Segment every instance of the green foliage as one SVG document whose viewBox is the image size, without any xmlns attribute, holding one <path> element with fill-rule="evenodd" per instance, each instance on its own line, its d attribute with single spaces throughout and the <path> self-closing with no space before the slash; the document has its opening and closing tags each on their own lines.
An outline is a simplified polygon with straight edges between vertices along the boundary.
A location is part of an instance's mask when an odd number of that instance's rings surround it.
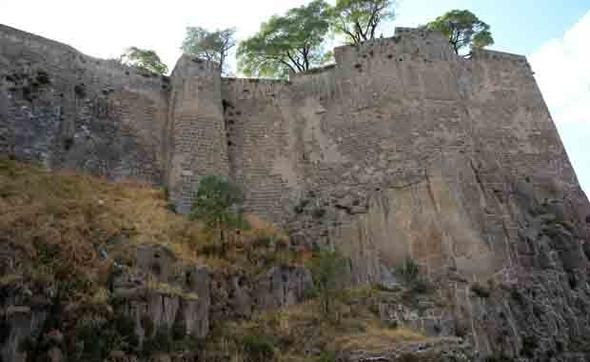
<svg viewBox="0 0 590 362">
<path fill-rule="evenodd" d="M 488 298 L 491 294 L 489 289 L 483 285 L 479 283 L 474 283 L 470 288 L 472 292 L 476 295 L 481 298 Z"/>
<path fill-rule="evenodd" d="M 322 250 L 313 256 L 308 266 L 312 273 L 314 288 L 313 292 L 319 297 L 323 315 L 326 317 L 330 315 L 333 303 L 337 297 L 340 290 L 339 283 L 340 277 L 346 272 L 347 260 L 336 251 L 330 250 Z"/>
<path fill-rule="evenodd" d="M 357 45 L 364 41 L 374 39 L 377 27 L 385 20 L 390 20 L 394 18 L 394 6 L 395 2 L 392 0 L 337 0 L 335 6 L 332 10 L 332 28 L 337 33 L 345 35 L 348 41 L 353 45 Z"/>
<path fill-rule="evenodd" d="M 139 341 L 134 332 L 134 322 L 130 318 L 123 316 L 119 316 L 114 320 L 108 320 L 101 317 L 88 317 L 78 320 L 75 329 L 76 339 L 80 342 L 80 349 L 75 352 L 77 360 L 92 361 L 101 361 L 105 359 L 112 350 L 118 350 L 130 352 L 137 348 Z"/>
<path fill-rule="evenodd" d="M 396 267 L 395 272 L 398 276 L 402 278 L 405 283 L 411 283 L 417 280 L 419 276 L 420 272 L 420 267 L 412 258 L 407 258 L 406 260 Z"/>
<path fill-rule="evenodd" d="M 266 336 L 256 335 L 246 335 L 242 340 L 243 349 L 247 356 L 247 361 L 269 361 L 274 357 L 275 351 L 272 339 Z"/>
<path fill-rule="evenodd" d="M 219 63 L 222 72 L 226 64 L 226 60 L 229 50 L 235 46 L 236 42 L 234 37 L 235 29 L 231 28 L 213 31 L 209 31 L 201 27 L 187 27 L 186 31 L 186 35 L 181 48 L 186 53 L 201 58 Z"/>
<path fill-rule="evenodd" d="M 395 268 L 395 274 L 400 277 L 403 283 L 410 288 L 411 293 L 416 294 L 424 294 L 429 292 L 432 290 L 432 286 L 430 282 L 421 274 L 421 269 L 419 265 L 412 258 L 408 258 Z"/>
<path fill-rule="evenodd" d="M 147 338 L 144 342 L 141 353 L 145 359 L 156 353 L 162 352 L 167 353 L 183 353 L 183 352 L 199 350 L 203 348 L 203 341 L 191 335 L 187 335 L 184 326 L 181 322 L 175 322 L 171 327 L 163 325 L 156 329 L 155 333 L 151 338 Z"/>
<path fill-rule="evenodd" d="M 329 29 L 329 19 L 330 13 L 328 4 L 322 0 L 315 0 L 301 7 L 291 9 L 283 16 L 273 16 L 267 22 L 263 23 L 259 32 L 239 44 L 237 53 L 239 70 L 248 75 L 282 78 L 287 76 L 289 72 L 303 72 L 308 70 L 312 67 L 320 65 L 325 58 L 322 48 L 322 43 Z"/>
<path fill-rule="evenodd" d="M 199 183 L 195 199 L 192 206 L 190 217 L 194 219 L 200 219 L 209 227 L 216 230 L 220 233 L 220 241 L 224 242 L 224 230 L 229 227 L 236 227 L 241 228 L 245 226 L 245 221 L 236 209 L 243 202 L 243 196 L 241 190 L 233 183 L 224 177 L 215 175 L 203 176 Z"/>
<path fill-rule="evenodd" d="M 337 355 L 335 352 L 331 351 L 323 351 L 320 355 L 317 360 L 317 362 L 336 362 L 337 360 Z"/>
<path fill-rule="evenodd" d="M 130 47 L 125 53 L 120 56 L 119 61 L 124 64 L 149 72 L 159 74 L 164 74 L 168 72 L 168 68 L 160 59 L 156 52 L 152 50 L 142 49 L 135 47 Z"/>
<path fill-rule="evenodd" d="M 482 48 L 494 43 L 490 30 L 490 26 L 484 22 L 477 18 L 477 16 L 468 10 L 452 10 L 430 22 L 425 26 L 430 29 L 438 31 L 448 38 L 450 43 L 457 54 L 463 49 L 467 47 L 476 48 Z"/>
<path fill-rule="evenodd" d="M 312 217 L 316 219 L 320 219 L 325 216 L 327 210 L 321 207 L 317 206 L 318 207 L 313 208 L 311 212 Z"/>
</svg>

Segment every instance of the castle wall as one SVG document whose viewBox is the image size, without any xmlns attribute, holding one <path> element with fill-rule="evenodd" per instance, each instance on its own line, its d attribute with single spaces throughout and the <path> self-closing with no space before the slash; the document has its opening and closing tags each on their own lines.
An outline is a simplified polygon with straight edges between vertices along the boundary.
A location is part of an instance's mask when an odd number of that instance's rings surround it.
<svg viewBox="0 0 590 362">
<path fill-rule="evenodd" d="M 171 95 L 168 127 L 170 138 L 170 143 L 168 152 L 167 183 L 170 194 L 170 199 L 176 206 L 177 211 L 185 213 L 190 210 L 192 196 L 201 176 L 212 174 L 225 176 L 229 174 L 225 126 L 223 119 L 220 73 L 216 64 L 183 56 L 178 62 L 171 76 Z"/>
<path fill-rule="evenodd" d="M 168 78 L 141 73 L 112 61 L 95 59 L 84 55 L 65 45 L 0 25 L 0 153 L 10 154 L 20 159 L 35 161 L 54 169 L 72 169 L 81 170 L 113 179 L 133 178 L 156 184 L 162 184 L 165 160 L 163 156 L 164 132 L 167 117 L 168 91 Z"/>
<path fill-rule="evenodd" d="M 479 51 L 470 60 L 456 56 L 444 38 L 438 34 L 412 29 L 399 29 L 395 37 L 367 43 L 359 47 L 346 46 L 335 49 L 336 65 L 322 71 L 293 75 L 288 84 L 266 81 L 224 80 L 222 88 L 230 146 L 229 154 L 232 174 L 248 193 L 247 208 L 289 228 L 297 239 L 310 243 L 333 243 L 353 257 L 354 276 L 358 282 L 373 282 L 382 278 L 382 270 L 392 268 L 409 256 L 419 260 L 433 273 L 440 273 L 450 266 L 476 278 L 492 275 L 514 261 L 514 226 L 509 220 L 507 207 L 501 195 L 508 195 L 513 182 L 525 177 L 543 183 L 548 178 L 565 183 L 578 200 L 584 199 L 525 58 L 497 52 Z"/>
<path fill-rule="evenodd" d="M 247 211 L 275 220 L 281 220 L 284 212 L 284 202 L 291 188 L 296 189 L 298 175 L 292 168 L 293 164 L 290 152 L 292 148 L 288 143 L 293 139 L 288 132 L 291 123 L 289 110 L 290 94 L 288 84 L 282 81 L 230 78 L 222 80 L 222 92 L 229 158 L 232 179 L 241 185 L 247 200 L 244 206 Z"/>
<path fill-rule="evenodd" d="M 180 212 L 188 212 L 199 177 L 208 174 L 228 175 L 241 185 L 246 195 L 245 209 L 289 228 L 296 243 L 336 245 L 353 257 L 354 276 L 359 283 L 379 280 L 383 269 L 390 269 L 409 256 L 421 261 L 435 274 L 451 265 L 474 277 L 493 274 L 517 258 L 512 247 L 516 229 L 505 200 L 514 182 L 525 180 L 566 190 L 573 207 L 584 219 L 585 200 L 527 63 L 524 57 L 489 51 L 476 51 L 470 60 L 456 56 L 442 35 L 420 30 L 399 28 L 393 38 L 376 40 L 357 47 L 345 46 L 335 49 L 336 64 L 310 73 L 293 75 L 289 82 L 247 79 L 221 79 L 216 64 L 181 57 L 170 79 L 143 74 L 113 62 L 89 58 L 66 46 L 3 26 L 0 30 L 2 74 L 0 105 L 2 152 L 43 163 L 52 168 L 79 169 L 117 179 L 130 177 L 168 186 L 171 200 Z"/>
<path fill-rule="evenodd" d="M 115 62 L 89 58 L 61 44 L 0 25 L 0 152 L 20 159 L 36 161 L 54 169 L 77 169 L 119 180 L 129 177 L 169 187 L 170 197 L 180 212 L 188 212 L 199 177 L 208 174 L 228 175 L 240 184 L 246 195 L 245 209 L 277 223 L 288 230 L 293 246 L 333 245 L 349 258 L 353 283 L 390 285 L 396 281 L 391 272 L 410 256 L 438 285 L 440 301 L 451 306 L 456 334 L 467 335 L 482 356 L 493 352 L 539 360 L 587 349 L 589 331 L 590 205 L 580 188 L 525 57 L 484 50 L 475 51 L 470 60 L 456 56 L 442 35 L 416 29 L 397 29 L 395 37 L 335 49 L 336 64 L 304 74 L 294 74 L 288 82 L 244 79 L 221 79 L 216 65 L 182 56 L 170 78 L 143 74 Z M 489 289 L 489 297 L 474 292 L 474 285 Z"/>
</svg>

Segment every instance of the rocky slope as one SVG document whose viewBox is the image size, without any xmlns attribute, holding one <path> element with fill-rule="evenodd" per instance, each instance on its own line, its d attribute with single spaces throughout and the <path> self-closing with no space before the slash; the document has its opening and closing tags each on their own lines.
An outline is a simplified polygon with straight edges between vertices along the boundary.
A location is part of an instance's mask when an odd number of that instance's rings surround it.
<svg viewBox="0 0 590 362">
<path fill-rule="evenodd" d="M 313 291 L 313 275 L 306 266 L 314 252 L 294 248 L 287 237 L 268 224 L 249 216 L 251 228 L 232 233 L 226 245 L 220 246 L 200 224 L 169 211 L 162 191 L 134 183 L 115 184 L 87 176 L 50 172 L 4 159 L 0 161 L 0 256 L 1 357 L 3 361 L 129 361 L 142 360 L 165 361 L 312 360 L 327 361 L 395 360 L 400 356 L 422 360 L 471 360 L 472 349 L 468 341 L 454 336 L 454 327 L 437 288 L 429 283 L 418 287 L 393 281 L 388 287 L 344 288 L 334 296 L 334 307 L 328 316 L 322 314 Z"/>
</svg>

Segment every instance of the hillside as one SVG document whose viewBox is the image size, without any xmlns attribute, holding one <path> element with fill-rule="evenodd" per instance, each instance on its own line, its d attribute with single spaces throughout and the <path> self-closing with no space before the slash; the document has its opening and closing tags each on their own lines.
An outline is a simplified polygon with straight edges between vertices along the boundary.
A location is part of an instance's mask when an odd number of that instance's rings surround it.
<svg viewBox="0 0 590 362">
<path fill-rule="evenodd" d="M 0 161 L 0 240 L 2 260 L 1 294 L 3 337 L 2 357 L 6 360 L 53 358 L 58 354 L 74 360 L 103 360 L 122 361 L 137 356 L 144 358 L 167 355 L 189 361 L 198 356 L 234 360 L 355 360 L 355 355 L 388 354 L 410 355 L 418 349 L 427 349 L 428 359 L 453 345 L 461 346 L 459 340 L 428 338 L 416 329 L 379 320 L 379 303 L 385 298 L 403 298 L 410 309 L 416 307 L 419 301 L 430 303 L 432 290 L 421 294 L 400 286 L 394 290 L 368 288 L 346 289 L 334 296 L 334 314 L 326 318 L 312 292 L 311 272 L 304 266 L 314 253 L 289 251 L 287 238 L 268 224 L 249 216 L 251 227 L 233 234 L 223 253 L 203 225 L 170 211 L 162 190 L 131 182 L 113 183 L 86 175 L 49 172 L 36 167 L 4 159 Z"/>
</svg>

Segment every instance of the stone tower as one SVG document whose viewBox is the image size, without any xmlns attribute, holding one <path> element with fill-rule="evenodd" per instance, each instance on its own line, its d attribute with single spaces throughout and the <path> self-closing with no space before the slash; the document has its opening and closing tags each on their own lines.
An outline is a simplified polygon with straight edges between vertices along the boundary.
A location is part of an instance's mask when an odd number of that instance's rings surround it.
<svg viewBox="0 0 590 362">
<path fill-rule="evenodd" d="M 170 137 L 167 153 L 169 158 L 167 174 L 170 196 L 170 200 L 176 207 L 178 212 L 185 213 L 190 210 L 191 197 L 200 177 L 209 174 L 228 176 L 229 171 L 220 86 L 221 81 L 219 66 L 215 63 L 197 59 L 184 55 L 178 61 L 171 75 L 171 94 L 169 110 L 169 121 L 168 130 Z"/>
</svg>

